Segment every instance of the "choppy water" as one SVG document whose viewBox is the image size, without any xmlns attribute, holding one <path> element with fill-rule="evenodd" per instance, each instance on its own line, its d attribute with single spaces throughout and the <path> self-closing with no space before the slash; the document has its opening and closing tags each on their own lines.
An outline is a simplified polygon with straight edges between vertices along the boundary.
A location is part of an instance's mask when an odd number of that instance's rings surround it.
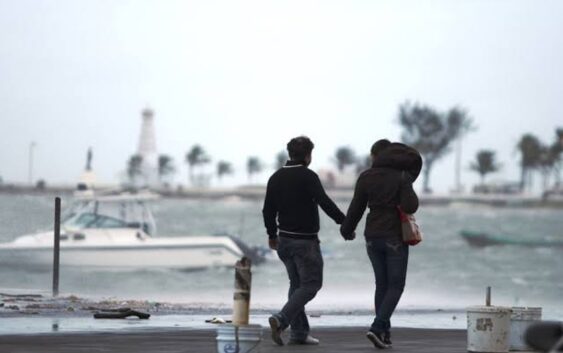
<svg viewBox="0 0 563 353">
<path fill-rule="evenodd" d="M 407 286 L 400 306 L 401 310 L 436 309 L 459 309 L 484 302 L 485 286 L 493 286 L 493 305 L 543 306 L 545 318 L 563 319 L 563 249 L 506 246 L 478 249 L 470 248 L 458 234 L 461 229 L 472 229 L 511 235 L 516 238 L 563 240 L 563 210 L 543 209 L 508 209 L 481 207 L 452 206 L 448 207 L 423 207 L 417 215 L 426 237 L 424 243 L 411 249 Z M 232 296 L 233 272 L 226 269 L 212 269 L 195 272 L 138 270 L 125 272 L 90 269 L 62 268 L 61 273 L 61 291 L 82 296 L 109 297 L 197 303 L 229 306 Z M 325 256 L 325 277 L 323 289 L 310 305 L 312 309 L 347 311 L 352 310 L 370 310 L 373 306 L 374 280 L 362 237 L 358 236 L 354 242 L 344 242 L 339 235 L 337 226 L 322 214 L 320 235 Z M 153 205 L 159 236 L 177 236 L 190 234 L 226 232 L 240 235 L 242 239 L 251 244 L 265 244 L 267 239 L 262 223 L 260 202 L 250 201 L 160 200 Z M 22 234 L 49 229 L 52 221 L 52 197 L 0 195 L 0 241 L 9 241 Z M 255 308 L 275 308 L 282 303 L 288 287 L 287 278 L 281 261 L 273 261 L 254 268 L 252 301 Z M 20 268 L 0 268 L 0 288 L 50 289 L 51 270 L 32 271 Z M 347 208 L 347 203 L 341 203 L 341 208 Z"/>
</svg>

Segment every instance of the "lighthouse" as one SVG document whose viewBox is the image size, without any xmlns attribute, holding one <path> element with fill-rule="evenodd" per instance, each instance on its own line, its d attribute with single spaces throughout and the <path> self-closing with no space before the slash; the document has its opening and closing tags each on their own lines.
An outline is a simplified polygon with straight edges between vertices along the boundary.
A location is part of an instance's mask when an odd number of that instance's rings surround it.
<svg viewBox="0 0 563 353">
<path fill-rule="evenodd" d="M 137 154 L 142 157 L 141 167 L 142 175 L 142 179 L 144 179 L 146 186 L 158 186 L 158 155 L 156 145 L 156 140 L 154 122 L 154 111 L 149 108 L 145 108 L 142 112 L 142 123 Z"/>
</svg>

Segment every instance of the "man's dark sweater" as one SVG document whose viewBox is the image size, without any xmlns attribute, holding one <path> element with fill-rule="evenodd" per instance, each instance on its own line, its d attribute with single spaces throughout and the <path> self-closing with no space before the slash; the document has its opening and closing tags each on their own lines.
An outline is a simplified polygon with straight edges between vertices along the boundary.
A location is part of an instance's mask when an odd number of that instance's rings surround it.
<svg viewBox="0 0 563 353">
<path fill-rule="evenodd" d="M 318 205 L 338 224 L 342 223 L 345 216 L 326 194 L 316 173 L 300 163 L 292 161 L 288 161 L 285 166 L 274 173 L 269 179 L 263 209 L 264 222 L 270 239 L 278 237 L 278 229 L 280 236 L 303 239 L 309 238 L 316 239 L 319 231 L 319 220 Z"/>
<path fill-rule="evenodd" d="M 398 205 L 406 213 L 413 214 L 418 208 L 418 198 L 412 187 L 412 178 L 409 173 L 386 167 L 372 167 L 361 174 L 356 184 L 354 196 L 347 213 L 346 218 L 341 227 L 341 234 L 347 238 L 353 233 L 367 206 L 370 210 L 367 217 L 364 235 L 367 239 L 376 238 L 401 237 L 401 226 L 397 208 Z"/>
</svg>

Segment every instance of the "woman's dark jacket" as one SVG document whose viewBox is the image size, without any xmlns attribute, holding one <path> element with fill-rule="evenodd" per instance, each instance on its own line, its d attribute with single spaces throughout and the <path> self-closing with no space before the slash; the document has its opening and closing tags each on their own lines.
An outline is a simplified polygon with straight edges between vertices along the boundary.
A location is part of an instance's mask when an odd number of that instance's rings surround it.
<svg viewBox="0 0 563 353">
<path fill-rule="evenodd" d="M 345 219 L 341 226 L 341 234 L 346 238 L 350 238 L 362 217 L 366 208 L 369 207 L 364 235 L 366 239 L 400 237 L 401 233 L 401 225 L 398 213 L 397 206 L 400 206 L 403 211 L 410 214 L 415 213 L 418 208 L 418 198 L 411 185 L 419 175 L 422 165 L 422 160 L 419 153 L 410 147 L 399 143 L 393 143 L 377 155 L 371 168 L 363 172 L 359 177 L 356 184 L 353 199 L 350 205 Z"/>
</svg>

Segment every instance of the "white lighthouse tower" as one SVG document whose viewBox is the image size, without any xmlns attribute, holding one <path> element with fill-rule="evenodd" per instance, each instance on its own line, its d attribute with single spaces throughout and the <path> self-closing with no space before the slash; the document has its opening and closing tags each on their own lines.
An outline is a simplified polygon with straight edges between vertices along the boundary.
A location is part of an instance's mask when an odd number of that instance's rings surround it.
<svg viewBox="0 0 563 353">
<path fill-rule="evenodd" d="M 142 112 L 142 125 L 138 148 L 138 153 L 142 158 L 141 171 L 142 169 L 142 175 L 145 182 L 146 186 L 154 186 L 158 185 L 158 155 L 156 147 L 156 140 L 154 124 L 154 112 L 149 108 L 145 108 Z"/>
</svg>

